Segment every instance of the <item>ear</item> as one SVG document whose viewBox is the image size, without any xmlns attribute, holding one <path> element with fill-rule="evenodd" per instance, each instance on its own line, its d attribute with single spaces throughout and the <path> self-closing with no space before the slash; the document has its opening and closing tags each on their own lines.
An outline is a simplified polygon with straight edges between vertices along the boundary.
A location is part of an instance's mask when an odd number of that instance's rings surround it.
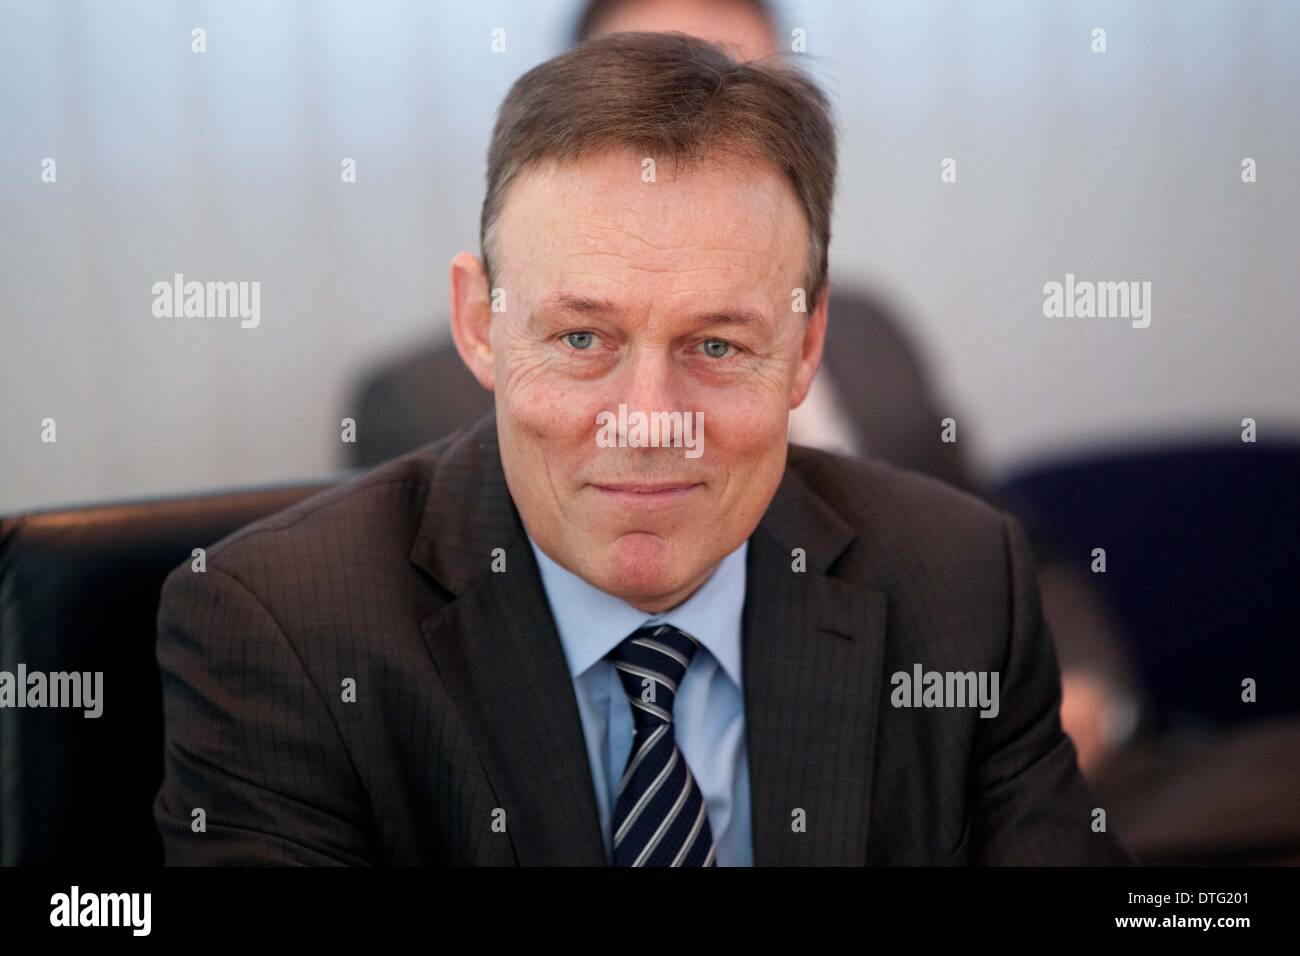
<svg viewBox="0 0 1300 956">
<path fill-rule="evenodd" d="M 492 314 L 487 276 L 480 260 L 469 252 L 460 252 L 451 261 L 450 272 L 451 332 L 457 351 L 471 373 L 489 391 L 494 390 L 494 370 L 491 337 Z"/>
<path fill-rule="evenodd" d="M 800 406 L 806 398 L 819 367 L 823 351 L 828 317 L 828 303 L 831 283 L 826 279 L 813 311 L 809 314 L 805 326 L 800 356 L 791 389 L 791 411 Z"/>
</svg>

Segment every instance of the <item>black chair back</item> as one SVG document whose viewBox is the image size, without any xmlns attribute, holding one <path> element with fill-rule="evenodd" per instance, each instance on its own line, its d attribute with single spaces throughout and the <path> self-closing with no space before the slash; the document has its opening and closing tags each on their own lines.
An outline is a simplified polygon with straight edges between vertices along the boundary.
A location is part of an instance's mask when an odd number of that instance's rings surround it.
<svg viewBox="0 0 1300 956">
<path fill-rule="evenodd" d="M 160 681 L 155 655 L 155 626 L 162 582 L 169 571 L 190 558 L 194 547 L 207 547 L 242 526 L 328 487 L 326 483 L 49 511 L 0 518 L 0 670 L 17 678 L 21 666 L 27 674 L 102 673 L 100 717 L 87 717 L 83 709 L 0 706 L 0 865 L 109 863 L 153 866 L 162 862 L 161 844 L 152 819 L 152 802 L 162 775 L 162 714 Z"/>
</svg>

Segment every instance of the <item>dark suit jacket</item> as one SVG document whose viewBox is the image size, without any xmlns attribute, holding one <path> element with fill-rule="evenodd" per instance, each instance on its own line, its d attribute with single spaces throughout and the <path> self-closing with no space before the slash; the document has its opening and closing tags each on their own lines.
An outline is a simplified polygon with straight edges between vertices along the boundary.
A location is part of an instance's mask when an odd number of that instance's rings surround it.
<svg viewBox="0 0 1300 956">
<path fill-rule="evenodd" d="M 967 489 L 973 485 L 963 453 L 964 443 L 941 442 L 941 419 L 957 412 L 939 405 L 921 357 L 892 308 L 872 294 L 834 289 L 830 295 L 827 337 L 820 374 L 828 376 L 863 452 L 907 468 L 921 471 Z M 344 414 L 357 420 L 357 441 L 344 446 L 348 466 L 377 464 L 431 442 L 475 420 L 493 408 L 493 396 L 474 379 L 448 340 L 406 352 L 366 376 Z M 963 442 L 970 436 L 964 424 L 960 426 Z"/>
<path fill-rule="evenodd" d="M 475 425 L 243 529 L 209 549 L 206 573 L 174 569 L 163 587 L 157 650 L 165 692 L 165 777 L 154 805 L 168 863 L 437 864 L 473 865 L 604 864 L 602 839 L 579 713 L 559 638 L 526 536 L 504 482 L 491 416 Z M 1042 626 L 1030 557 L 1020 526 L 964 492 L 882 464 L 792 446 L 783 482 L 750 542 L 742 660 L 755 864 L 1056 864 L 1121 862 L 1127 859 L 1107 835 L 1092 832 L 1090 799 L 1058 720 L 1058 675 L 1052 646 Z M 1001 672 L 1001 711 L 995 719 L 980 718 L 976 709 L 897 709 L 890 705 L 890 675 L 920 662 L 928 670 Z M 195 807 L 206 812 L 206 833 L 190 829 Z M 506 551 L 506 572 L 490 570 L 495 548 Z M 807 554 L 807 571 L 792 571 L 792 550 Z M 805 812 L 806 832 L 791 827 L 797 809 Z M 497 810 L 504 811 L 505 832 L 492 827 Z"/>
</svg>

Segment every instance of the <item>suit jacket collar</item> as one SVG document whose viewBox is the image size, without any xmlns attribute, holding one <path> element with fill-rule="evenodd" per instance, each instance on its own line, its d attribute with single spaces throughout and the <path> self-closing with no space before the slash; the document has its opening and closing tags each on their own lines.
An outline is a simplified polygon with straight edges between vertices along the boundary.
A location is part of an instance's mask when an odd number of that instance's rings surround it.
<svg viewBox="0 0 1300 956">
<path fill-rule="evenodd" d="M 492 414 L 452 438 L 434 464 L 421 521 L 409 557 L 454 598 L 420 624 L 426 644 L 447 689 L 469 725 L 498 808 L 505 810 L 506 832 L 494 833 L 487 809 L 481 822 L 485 839 L 509 839 L 520 865 L 605 865 L 603 842 L 576 697 L 532 550 L 505 483 Z M 755 865 L 862 864 L 865 860 L 877 711 L 881 699 L 885 601 L 883 593 L 851 585 L 829 573 L 857 535 L 788 465 L 776 494 L 750 540 L 742 653 Z"/>
</svg>

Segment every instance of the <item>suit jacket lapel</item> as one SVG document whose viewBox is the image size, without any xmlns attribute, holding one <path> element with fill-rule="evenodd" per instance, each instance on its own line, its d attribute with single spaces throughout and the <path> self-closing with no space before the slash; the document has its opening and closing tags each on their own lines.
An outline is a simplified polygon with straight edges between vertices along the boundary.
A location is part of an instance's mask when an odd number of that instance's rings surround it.
<svg viewBox="0 0 1300 956">
<path fill-rule="evenodd" d="M 882 592 L 851 586 L 827 573 L 856 534 L 807 488 L 795 472 L 787 470 L 777 494 L 750 542 L 742 663 L 744 687 L 755 865 L 861 865 L 865 862 L 876 731 L 881 698 L 886 599 Z M 806 571 L 793 571 L 795 548 L 806 554 Z"/>
<path fill-rule="evenodd" d="M 456 598 L 421 624 L 425 642 L 447 690 L 468 723 L 497 803 L 505 812 L 506 834 L 521 865 L 605 865 L 606 859 L 581 721 L 564 653 L 527 538 L 509 496 L 499 462 L 493 417 L 487 416 L 445 452 L 431 481 L 424 519 L 411 552 L 411 561 L 424 568 Z M 486 813 L 482 820 L 465 821 L 466 826 L 483 826 L 486 840 L 493 838 Z M 491 570 L 496 548 L 501 548 L 505 571 Z"/>
</svg>

